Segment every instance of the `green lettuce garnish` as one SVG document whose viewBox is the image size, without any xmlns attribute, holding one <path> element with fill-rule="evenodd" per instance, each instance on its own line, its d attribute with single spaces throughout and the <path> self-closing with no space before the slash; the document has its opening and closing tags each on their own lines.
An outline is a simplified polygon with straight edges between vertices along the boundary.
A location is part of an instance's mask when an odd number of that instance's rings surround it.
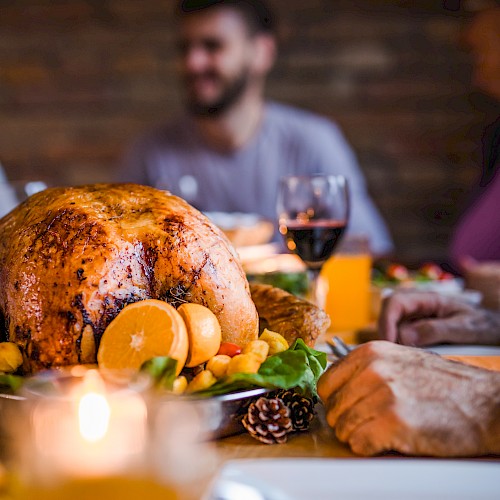
<svg viewBox="0 0 500 500">
<path fill-rule="evenodd" d="M 0 374 L 0 390 L 9 390 L 15 393 L 20 389 L 26 379 L 22 376 L 10 374 Z"/>
<path fill-rule="evenodd" d="M 167 356 L 161 356 L 159 357 L 155 357 L 147 361 L 142 364 L 140 370 L 150 375 L 155 385 L 155 387 L 168 390 L 172 390 L 174 381 L 176 377 L 177 360 L 171 358 Z"/>
<path fill-rule="evenodd" d="M 293 345 L 287 350 L 269 357 L 261 365 L 258 373 L 237 373 L 223 378 L 207 389 L 196 394 L 204 397 L 215 396 L 257 387 L 262 387 L 272 389 L 293 389 L 307 397 L 313 397 L 317 395 L 316 390 L 317 381 L 327 365 L 326 354 L 308 347 L 301 339 L 297 339 Z"/>
<path fill-rule="evenodd" d="M 258 373 L 237 373 L 223 378 L 207 389 L 197 392 L 196 396 L 209 397 L 260 387 L 272 389 L 293 389 L 307 397 L 316 397 L 316 385 L 327 364 L 326 354 L 308 347 L 302 339 L 297 339 L 293 345 L 287 350 L 269 357 L 260 366 Z M 176 377 L 176 371 L 177 361 L 168 357 L 156 357 L 147 361 L 141 366 L 141 370 L 149 374 L 154 381 L 156 387 L 172 391 L 173 383 Z"/>
</svg>

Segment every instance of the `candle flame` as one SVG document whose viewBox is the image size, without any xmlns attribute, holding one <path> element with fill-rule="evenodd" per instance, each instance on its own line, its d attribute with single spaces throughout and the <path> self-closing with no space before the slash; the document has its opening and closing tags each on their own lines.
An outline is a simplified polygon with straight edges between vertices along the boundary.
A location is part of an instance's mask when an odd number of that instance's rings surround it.
<svg viewBox="0 0 500 500">
<path fill-rule="evenodd" d="M 108 402 L 106 398 L 106 390 L 104 382 L 100 374 L 97 370 L 90 370 L 84 374 L 83 383 L 81 387 L 82 392 L 78 402 L 79 427 L 81 436 L 87 441 L 92 442 L 96 442 L 101 440 L 105 437 L 108 430 L 111 410 Z"/>
<path fill-rule="evenodd" d="M 110 416 L 110 407 L 104 395 L 92 392 L 83 395 L 79 403 L 78 413 L 79 415 L 79 427 L 82 437 L 86 440 L 92 442 L 96 442 L 100 440 L 106 435 L 108 428 Z"/>
</svg>

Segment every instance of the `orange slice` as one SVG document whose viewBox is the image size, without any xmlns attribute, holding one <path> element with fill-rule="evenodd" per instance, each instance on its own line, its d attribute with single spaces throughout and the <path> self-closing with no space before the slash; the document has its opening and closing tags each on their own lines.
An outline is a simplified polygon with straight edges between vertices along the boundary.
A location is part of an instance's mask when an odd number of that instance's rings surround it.
<svg viewBox="0 0 500 500">
<path fill-rule="evenodd" d="M 185 323 L 179 313 L 169 304 L 160 300 L 149 299 L 126 305 L 107 327 L 102 336 L 97 356 L 97 360 L 100 368 L 116 370 L 138 370 L 145 361 L 158 356 L 168 356 L 177 360 L 177 375 L 183 369 L 188 353 L 188 337 Z"/>
<path fill-rule="evenodd" d="M 189 351 L 186 363 L 186 367 L 193 367 L 205 362 L 217 354 L 221 343 L 221 328 L 217 318 L 213 312 L 205 306 L 193 303 L 184 303 L 177 310 L 185 322 L 189 339 Z"/>
</svg>

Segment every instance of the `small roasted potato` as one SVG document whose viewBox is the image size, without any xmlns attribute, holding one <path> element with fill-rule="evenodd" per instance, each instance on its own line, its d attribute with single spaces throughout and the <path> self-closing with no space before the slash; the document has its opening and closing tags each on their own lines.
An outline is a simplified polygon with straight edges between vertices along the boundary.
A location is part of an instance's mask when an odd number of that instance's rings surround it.
<svg viewBox="0 0 500 500">
<path fill-rule="evenodd" d="M 261 335 L 260 334 L 259 340 L 264 341 L 268 344 L 269 348 L 269 356 L 282 352 L 288 349 L 289 345 L 286 339 L 280 334 L 276 332 L 266 329 L 265 328 Z"/>
<path fill-rule="evenodd" d="M 194 377 L 188 384 L 186 390 L 187 393 L 197 392 L 202 390 L 207 389 L 213 385 L 217 380 L 213 373 L 209 370 L 203 370 Z"/>
<path fill-rule="evenodd" d="M 10 373 L 14 372 L 22 365 L 23 361 L 23 357 L 21 352 L 19 348 L 16 343 L 10 342 L 0 342 L 0 372 Z"/>
<path fill-rule="evenodd" d="M 227 355 L 219 354 L 212 357 L 208 362 L 206 366 L 206 369 L 211 371 L 217 379 L 219 379 L 225 376 L 227 372 L 229 364 L 232 358 Z"/>
<path fill-rule="evenodd" d="M 187 380 L 185 376 L 178 376 L 173 382 L 172 392 L 175 394 L 181 394 L 185 392 L 187 388 L 188 384 Z"/>
<path fill-rule="evenodd" d="M 234 356 L 231 360 L 228 367 L 227 375 L 238 373 L 257 373 L 260 367 L 261 363 L 259 359 L 255 354 L 251 353 L 246 353 Z"/>
<path fill-rule="evenodd" d="M 245 354 L 251 353 L 255 355 L 259 359 L 261 363 L 267 358 L 269 351 L 269 344 L 263 340 L 253 340 L 248 343 L 243 349 L 242 353 Z"/>
</svg>

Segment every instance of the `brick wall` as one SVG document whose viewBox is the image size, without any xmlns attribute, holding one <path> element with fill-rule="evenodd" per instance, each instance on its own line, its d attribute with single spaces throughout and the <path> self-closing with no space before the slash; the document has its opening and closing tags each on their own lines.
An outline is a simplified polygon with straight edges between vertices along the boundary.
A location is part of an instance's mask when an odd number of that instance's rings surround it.
<svg viewBox="0 0 500 500">
<path fill-rule="evenodd" d="M 402 261 L 445 258 L 450 230 L 464 204 L 469 189 L 479 173 L 479 145 L 482 128 L 492 116 L 494 105 L 470 87 L 471 58 L 459 43 L 460 29 L 471 15 L 463 11 L 447 10 L 437 1 L 342 0 L 275 0 L 271 2 L 280 17 L 280 59 L 270 78 L 267 95 L 329 116 L 339 123 L 357 153 L 373 196 L 389 224 Z M 123 149 L 139 132 L 178 110 L 179 99 L 174 66 L 172 0 L 70 0 L 64 1 L 0 0 L 0 159 L 11 178 L 46 176 L 72 183 L 107 181 Z"/>
</svg>

